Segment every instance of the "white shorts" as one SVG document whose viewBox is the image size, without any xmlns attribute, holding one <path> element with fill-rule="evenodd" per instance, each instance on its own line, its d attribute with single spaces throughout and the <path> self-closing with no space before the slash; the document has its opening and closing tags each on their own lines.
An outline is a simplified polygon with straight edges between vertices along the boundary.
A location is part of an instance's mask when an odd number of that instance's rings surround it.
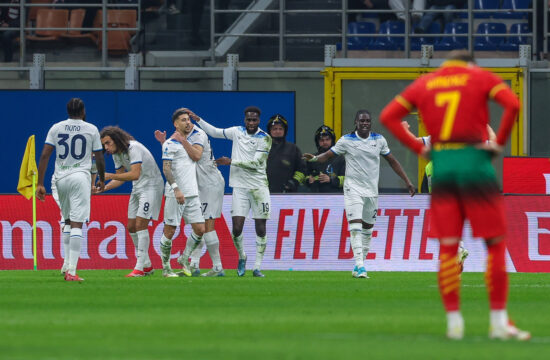
<svg viewBox="0 0 550 360">
<path fill-rule="evenodd" d="M 90 212 L 91 190 L 91 177 L 89 173 L 83 172 L 76 172 L 60 179 L 56 181 L 56 186 L 59 199 L 59 203 L 63 219 L 69 219 L 74 222 L 85 222 L 89 216 Z"/>
<path fill-rule="evenodd" d="M 163 183 L 159 186 L 152 186 L 146 189 L 137 191 L 132 191 L 129 202 L 128 211 L 128 219 L 134 219 L 137 217 L 148 219 L 158 220 L 164 189 Z"/>
<path fill-rule="evenodd" d="M 344 192 L 344 196 L 345 208 L 348 221 L 360 219 L 364 222 L 371 225 L 375 223 L 378 209 L 378 197 L 363 197 L 352 191 Z"/>
<path fill-rule="evenodd" d="M 199 187 L 199 197 L 201 205 L 202 213 L 204 220 L 212 219 L 216 219 L 221 217 L 224 193 L 224 184 L 220 184 L 222 185 L 211 188 L 203 188 Z"/>
<path fill-rule="evenodd" d="M 61 220 L 59 221 L 63 223 L 64 221 L 65 220 L 61 211 L 61 206 L 57 189 L 56 183 L 52 178 L 51 186 L 52 196 L 54 200 L 58 206 L 60 210 L 60 214 Z M 86 223 L 89 222 L 90 214 L 90 212 L 88 212 L 88 214 L 86 218 Z"/>
<path fill-rule="evenodd" d="M 240 216 L 247 217 L 251 209 L 252 211 L 252 219 L 270 219 L 270 205 L 271 207 L 269 190 L 266 186 L 265 188 L 255 189 L 237 188 L 233 188 L 232 201 L 232 208 L 231 212 L 232 216 Z"/>
<path fill-rule="evenodd" d="M 183 217 L 185 224 L 204 223 L 204 218 L 202 214 L 200 201 L 198 196 L 193 196 L 191 197 L 186 197 L 184 204 L 178 204 L 175 197 L 165 197 L 164 218 L 164 224 L 172 226 L 179 226 Z"/>
</svg>

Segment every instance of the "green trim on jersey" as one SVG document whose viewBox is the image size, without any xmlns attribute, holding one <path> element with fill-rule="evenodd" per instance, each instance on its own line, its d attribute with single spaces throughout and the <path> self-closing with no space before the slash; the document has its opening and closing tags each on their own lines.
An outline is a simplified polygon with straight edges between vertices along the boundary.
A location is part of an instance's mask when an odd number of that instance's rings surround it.
<svg viewBox="0 0 550 360">
<path fill-rule="evenodd" d="M 452 183 L 462 187 L 466 187 L 471 184 L 488 183 L 497 183 L 495 170 L 491 162 L 491 154 L 487 151 L 478 149 L 471 146 L 468 146 L 460 149 L 444 150 L 432 150 L 431 155 L 433 163 L 433 170 L 432 185 L 437 184 L 447 184 Z"/>
</svg>

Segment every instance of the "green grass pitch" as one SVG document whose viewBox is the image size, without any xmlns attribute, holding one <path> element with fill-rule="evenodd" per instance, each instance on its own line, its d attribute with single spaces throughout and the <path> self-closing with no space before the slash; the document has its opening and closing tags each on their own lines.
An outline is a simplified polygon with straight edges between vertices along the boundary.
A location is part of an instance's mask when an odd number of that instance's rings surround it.
<svg viewBox="0 0 550 360">
<path fill-rule="evenodd" d="M 463 273 L 462 308 L 466 323 L 466 335 L 463 341 L 455 342 L 445 339 L 445 317 L 437 290 L 435 273 L 371 272 L 370 279 L 353 279 L 349 272 L 301 272 L 265 271 L 266 278 L 253 278 L 249 270 L 244 278 L 237 278 L 234 270 L 228 270 L 226 278 L 162 278 L 159 270 L 153 277 L 125 279 L 126 271 L 78 271 L 87 280 L 83 283 L 66 283 L 56 270 L 39 271 L 0 271 L 0 359 L 234 359 L 529 359 L 548 359 L 550 355 L 550 274 L 510 274 L 509 311 L 518 326 L 531 331 L 534 336 L 529 343 L 492 341 L 488 339 L 488 306 L 482 273 Z"/>
</svg>

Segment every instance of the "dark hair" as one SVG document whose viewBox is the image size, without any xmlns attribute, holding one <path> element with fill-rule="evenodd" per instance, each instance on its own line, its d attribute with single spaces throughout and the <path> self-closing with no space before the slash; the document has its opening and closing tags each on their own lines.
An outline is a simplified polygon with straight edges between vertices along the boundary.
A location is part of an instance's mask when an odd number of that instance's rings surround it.
<svg viewBox="0 0 550 360">
<path fill-rule="evenodd" d="M 84 106 L 84 102 L 79 98 L 71 98 L 67 104 L 67 111 L 69 118 L 78 118 L 82 117 L 85 108 Z"/>
<path fill-rule="evenodd" d="M 472 53 L 471 53 L 467 50 L 454 50 L 452 51 L 451 51 L 448 57 L 448 60 L 455 60 L 467 62 L 475 63 L 475 59 Z"/>
<path fill-rule="evenodd" d="M 128 133 L 117 126 L 107 126 L 102 129 L 100 133 L 101 138 L 108 136 L 112 139 L 116 146 L 119 153 L 127 152 L 128 150 L 130 140 L 134 140 L 134 138 Z"/>
<path fill-rule="evenodd" d="M 259 117 L 261 115 L 261 111 L 258 107 L 254 106 L 249 106 L 244 109 L 244 113 L 246 116 L 246 113 L 250 112 L 257 113 Z"/>
<path fill-rule="evenodd" d="M 360 115 L 363 114 L 364 114 L 368 115 L 371 120 L 372 118 L 372 117 L 369 111 L 365 109 L 361 109 L 356 112 L 355 119 L 354 121 L 356 121 L 358 120 Z"/>
<path fill-rule="evenodd" d="M 176 110 L 175 110 L 172 116 L 172 122 L 176 122 L 174 121 L 180 116 L 184 114 L 185 114 L 189 115 L 189 112 L 184 108 L 180 108 Z"/>
</svg>

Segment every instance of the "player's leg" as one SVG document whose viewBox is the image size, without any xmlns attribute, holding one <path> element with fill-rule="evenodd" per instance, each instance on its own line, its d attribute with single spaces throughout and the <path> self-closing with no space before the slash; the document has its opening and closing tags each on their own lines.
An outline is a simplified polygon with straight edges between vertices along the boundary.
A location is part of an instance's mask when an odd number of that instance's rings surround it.
<svg viewBox="0 0 550 360">
<path fill-rule="evenodd" d="M 133 231 L 137 236 L 137 259 L 136 264 L 133 271 L 125 277 L 140 277 L 145 276 L 144 268 L 146 263 L 149 262 L 150 263 L 148 252 L 149 251 L 150 239 L 148 227 L 149 220 L 137 215 L 135 219 L 129 219 L 128 226 L 129 231 L 133 230 Z"/>
<path fill-rule="evenodd" d="M 146 240 L 141 240 L 147 242 L 144 255 L 143 269 L 145 276 L 153 275 L 154 271 L 149 255 L 149 242 L 150 244 L 148 226 L 150 220 L 158 220 L 163 197 L 164 187 L 163 182 L 159 182 L 154 186 L 152 186 L 144 190 L 140 197 L 140 205 L 138 210 L 136 226 L 138 230 L 141 229 L 146 231 L 140 238 L 138 235 L 138 241 L 146 236 Z"/>
<path fill-rule="evenodd" d="M 270 210 L 271 206 L 269 189 L 267 188 L 254 189 L 249 191 L 249 200 L 250 200 L 253 217 L 255 221 L 256 239 L 256 256 L 253 271 L 253 276 L 258 277 L 264 277 L 260 270 L 266 248 L 267 241 L 266 228 L 266 223 L 270 216 Z"/>
<path fill-rule="evenodd" d="M 200 242 L 195 250 L 191 253 L 190 260 L 190 269 L 192 273 L 192 276 L 199 276 L 200 274 L 200 259 L 203 253 L 203 248 L 205 244 L 205 241 L 204 234 Z"/>
<path fill-rule="evenodd" d="M 128 206 L 128 214 L 127 229 L 134 245 L 135 254 L 136 258 L 136 264 L 134 268 L 137 271 L 137 263 L 139 256 L 139 239 L 137 234 L 136 225 L 136 219 L 139 207 L 139 195 L 133 191 L 130 195 Z M 139 269 L 140 273 L 139 271 L 134 274 L 137 276 L 144 276 L 140 272 L 143 272 L 143 269 Z M 131 271 L 127 276 L 133 275 L 135 271 Z"/>
<path fill-rule="evenodd" d="M 181 222 L 183 207 L 179 205 L 174 196 L 168 196 L 165 198 L 164 213 L 164 223 L 163 236 L 161 237 L 160 246 L 163 269 L 163 277 L 175 277 L 178 275 L 173 272 L 170 263 L 173 238 L 177 227 Z"/>
<path fill-rule="evenodd" d="M 345 190 L 344 195 L 344 201 L 349 230 L 350 232 L 350 244 L 352 249 L 354 260 L 354 267 L 352 273 L 352 277 L 357 277 L 360 268 L 364 268 L 364 260 L 362 240 L 362 221 L 363 203 L 362 198 L 351 190 Z M 366 277 L 366 271 L 363 277 Z"/>
<path fill-rule="evenodd" d="M 61 206 L 57 189 L 55 177 L 52 177 L 51 185 L 52 195 L 53 198 L 60 210 L 61 216 L 60 215 L 61 235 L 61 243 L 63 247 L 64 261 L 60 273 L 64 276 L 68 269 L 69 264 L 70 250 L 70 219 L 65 219 L 61 211 Z"/>
<path fill-rule="evenodd" d="M 213 268 L 208 272 L 202 275 L 207 277 L 216 276 L 225 276 L 225 273 L 224 273 L 219 250 L 219 240 L 217 234 L 215 230 L 215 219 L 209 219 L 205 221 L 205 233 L 203 237 L 206 244 L 207 249 L 209 253 L 213 264 Z"/>
<path fill-rule="evenodd" d="M 182 255 L 178 258 L 178 262 L 183 266 L 182 275 L 187 276 L 191 276 L 192 274 L 190 270 L 189 258 L 191 254 L 199 245 L 204 234 L 205 230 L 204 218 L 203 217 L 198 196 L 195 196 L 186 198 L 185 206 L 183 212 L 184 223 L 191 224 L 192 228 L 192 234 L 188 237 L 186 245 Z"/>
<path fill-rule="evenodd" d="M 247 216 L 250 210 L 250 202 L 247 195 L 247 189 L 239 188 L 233 188 L 232 201 L 232 208 L 231 212 L 232 216 L 232 239 L 239 256 L 237 271 L 238 276 L 244 276 L 246 269 L 246 263 L 247 257 L 244 249 L 242 233 L 246 216 Z"/>
</svg>

